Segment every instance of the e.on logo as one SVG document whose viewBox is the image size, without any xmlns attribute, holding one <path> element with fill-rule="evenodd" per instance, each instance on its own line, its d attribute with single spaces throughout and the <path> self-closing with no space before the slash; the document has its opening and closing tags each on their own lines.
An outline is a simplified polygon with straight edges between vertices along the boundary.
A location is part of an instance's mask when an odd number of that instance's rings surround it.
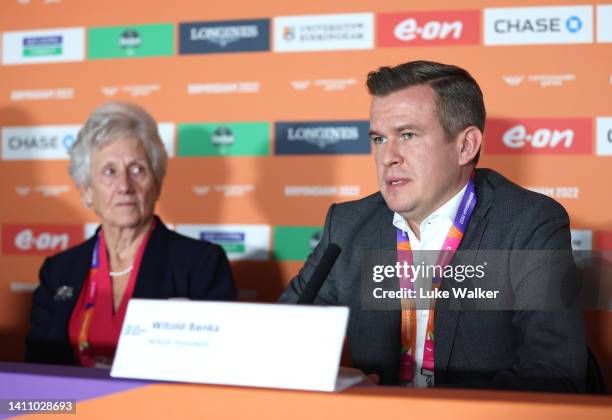
<svg viewBox="0 0 612 420">
<path fill-rule="evenodd" d="M 588 118 L 523 119 L 521 120 L 492 118 L 487 121 L 484 144 L 485 152 L 495 154 L 591 154 L 593 149 L 592 120 Z"/>
<path fill-rule="evenodd" d="M 480 39 L 480 10 L 464 11 L 396 13 L 386 13 L 378 14 L 377 20 L 378 36 L 378 46 L 401 47 L 412 45 L 428 46 L 437 45 L 457 45 L 478 44 Z"/>
<path fill-rule="evenodd" d="M 2 252 L 6 255 L 51 255 L 67 249 L 77 244 L 83 240 L 83 229 L 82 225 L 2 225 Z"/>
</svg>

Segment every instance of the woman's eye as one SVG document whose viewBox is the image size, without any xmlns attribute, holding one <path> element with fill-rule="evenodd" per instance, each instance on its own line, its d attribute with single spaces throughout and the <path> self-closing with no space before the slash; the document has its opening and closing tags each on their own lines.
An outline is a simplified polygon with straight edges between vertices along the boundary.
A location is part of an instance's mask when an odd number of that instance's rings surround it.
<svg viewBox="0 0 612 420">
<path fill-rule="evenodd" d="M 132 175 L 139 175 L 144 173 L 145 172 L 145 168 L 143 166 L 139 165 L 134 165 L 130 167 L 129 170 Z"/>
</svg>

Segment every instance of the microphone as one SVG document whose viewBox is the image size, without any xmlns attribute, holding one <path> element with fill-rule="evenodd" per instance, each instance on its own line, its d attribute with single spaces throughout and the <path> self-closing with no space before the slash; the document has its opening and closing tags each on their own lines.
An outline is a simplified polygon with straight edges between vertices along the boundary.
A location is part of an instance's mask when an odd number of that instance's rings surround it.
<svg viewBox="0 0 612 420">
<path fill-rule="evenodd" d="M 325 250 L 321 259 L 314 271 L 309 281 L 302 292 L 297 302 L 299 304 L 312 304 L 338 257 L 341 251 L 340 247 L 334 243 L 330 243 Z"/>
</svg>

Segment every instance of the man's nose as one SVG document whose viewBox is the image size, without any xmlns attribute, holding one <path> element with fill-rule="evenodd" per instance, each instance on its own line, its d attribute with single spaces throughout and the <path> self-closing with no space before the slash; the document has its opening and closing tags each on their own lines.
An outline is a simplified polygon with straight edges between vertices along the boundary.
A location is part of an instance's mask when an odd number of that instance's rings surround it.
<svg viewBox="0 0 612 420">
<path fill-rule="evenodd" d="M 402 163 L 403 159 L 399 149 L 399 143 L 394 139 L 388 139 L 385 145 L 383 153 L 383 164 L 386 166 L 391 166 Z"/>
</svg>

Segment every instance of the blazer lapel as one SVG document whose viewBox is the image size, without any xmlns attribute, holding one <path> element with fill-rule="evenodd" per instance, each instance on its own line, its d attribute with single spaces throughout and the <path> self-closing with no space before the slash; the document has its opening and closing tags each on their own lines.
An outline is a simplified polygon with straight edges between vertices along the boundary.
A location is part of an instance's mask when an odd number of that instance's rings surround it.
<svg viewBox="0 0 612 420">
<path fill-rule="evenodd" d="M 442 382 L 447 372 L 450 358 L 454 344 L 457 326 L 461 311 L 460 306 L 451 306 L 451 299 L 441 299 L 436 302 L 434 333 L 435 340 L 434 361 L 435 372 L 434 381 L 438 383 Z M 477 171 L 476 183 L 477 203 L 462 241 L 459 246 L 458 251 L 477 251 L 488 223 L 486 215 L 494 199 L 495 191 L 480 171 Z M 452 280 L 443 279 L 441 286 L 441 290 L 451 290 L 456 283 Z M 470 264 L 477 257 L 475 252 L 462 259 L 461 264 Z M 451 264 L 456 262 L 451 260 Z"/>
<path fill-rule="evenodd" d="M 166 278 L 168 261 L 170 257 L 168 247 L 168 230 L 161 220 L 156 215 L 155 219 L 156 225 L 149 238 L 144 251 L 135 285 L 133 296 L 135 298 L 163 299 L 168 298 L 173 296 L 173 284 L 171 280 Z"/>
</svg>

